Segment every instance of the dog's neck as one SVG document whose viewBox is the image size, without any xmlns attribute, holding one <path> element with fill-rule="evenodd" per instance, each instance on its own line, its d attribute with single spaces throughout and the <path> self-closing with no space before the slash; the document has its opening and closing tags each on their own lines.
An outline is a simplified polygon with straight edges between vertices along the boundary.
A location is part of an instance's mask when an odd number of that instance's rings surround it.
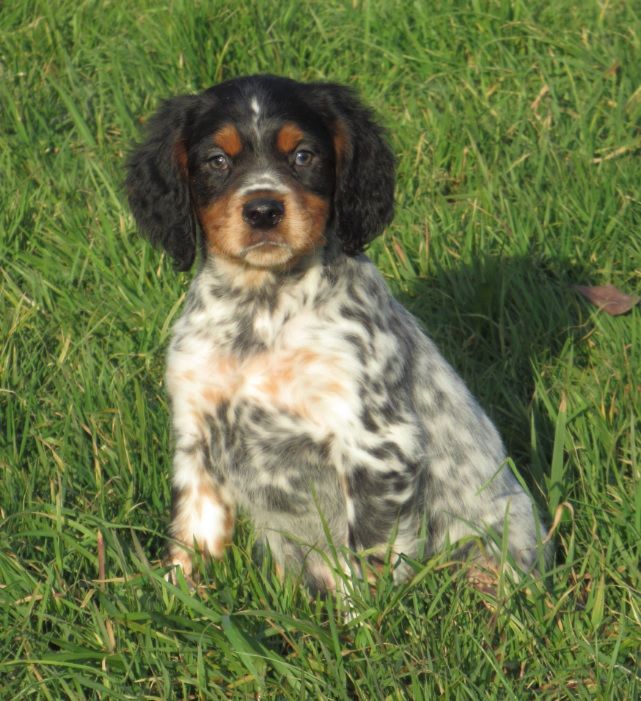
<svg viewBox="0 0 641 701">
<path fill-rule="evenodd" d="M 179 339 L 185 327 L 192 333 L 197 326 L 201 335 L 205 334 L 221 353 L 230 348 L 236 356 L 242 357 L 264 351 L 274 345 L 286 324 L 302 315 L 314 318 L 319 309 L 336 299 L 337 288 L 351 280 L 353 273 L 345 268 L 352 266 L 352 260 L 338 247 L 333 255 L 325 246 L 288 271 L 260 271 L 233 266 L 219 257 L 209 256 L 205 258 L 192 284 L 185 307 L 185 314 L 175 329 L 175 337 Z"/>
<path fill-rule="evenodd" d="M 336 238 L 331 235 L 327 244 L 321 249 L 316 249 L 304 257 L 298 259 L 291 265 L 280 268 L 261 268 L 249 265 L 240 260 L 205 254 L 199 276 L 203 276 L 223 293 L 227 292 L 235 296 L 265 298 L 297 285 L 301 281 L 310 275 L 327 273 L 345 257 Z"/>
</svg>

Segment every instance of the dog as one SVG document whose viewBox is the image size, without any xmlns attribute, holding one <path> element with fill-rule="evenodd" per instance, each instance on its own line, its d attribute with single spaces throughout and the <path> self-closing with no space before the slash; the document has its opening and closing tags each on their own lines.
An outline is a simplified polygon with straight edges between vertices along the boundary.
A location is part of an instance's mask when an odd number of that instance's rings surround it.
<svg viewBox="0 0 641 701">
<path fill-rule="evenodd" d="M 304 83 L 263 74 L 229 80 L 198 94 L 167 99 L 149 122 L 146 138 L 129 156 L 126 184 L 130 207 L 143 234 L 166 250 L 179 270 L 189 270 L 200 251 L 198 270 L 170 340 L 166 376 L 175 442 L 170 561 L 190 578 L 194 548 L 207 556 L 220 557 L 232 538 L 237 507 L 249 514 L 260 541 L 269 545 L 278 573 L 297 572 L 313 591 L 336 591 L 338 578 L 330 553 L 362 553 L 380 560 L 393 557 L 395 580 L 409 576 L 411 558 L 431 555 L 446 545 L 481 539 L 498 562 L 503 536 L 512 563 L 525 570 L 535 569 L 543 531 L 531 500 L 506 464 L 506 454 L 497 430 L 414 318 L 393 298 L 380 274 L 362 251 L 392 219 L 395 161 L 381 126 L 349 87 L 327 83 Z M 341 569 L 352 572 L 351 555 L 341 555 Z"/>
</svg>

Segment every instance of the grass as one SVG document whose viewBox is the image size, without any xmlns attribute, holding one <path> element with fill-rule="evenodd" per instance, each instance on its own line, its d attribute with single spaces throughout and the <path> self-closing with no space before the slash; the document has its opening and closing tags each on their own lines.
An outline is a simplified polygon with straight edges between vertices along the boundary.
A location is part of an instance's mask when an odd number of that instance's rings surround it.
<svg viewBox="0 0 641 701">
<path fill-rule="evenodd" d="M 641 312 L 609 318 L 578 298 L 571 285 L 612 283 L 632 294 L 641 291 L 641 8 L 635 2 L 504 1 L 354 2 L 113 2 L 21 0 L 0 8 L 0 373 L 0 686 L 6 699 L 310 699 L 526 699 L 637 699 L 641 693 Z M 268 566 L 251 563 L 252 529 L 241 522 L 234 545 L 220 563 L 201 563 L 202 585 L 196 593 L 164 581 L 160 564 L 168 518 L 170 437 L 162 374 L 168 332 L 189 280 L 137 237 L 122 194 L 123 156 L 161 97 L 198 90 L 224 78 L 258 71 L 354 85 L 388 124 L 399 164 L 397 217 L 370 252 L 399 298 L 417 315 L 499 425 L 519 470 L 556 526 L 557 559 L 543 581 L 503 582 L 495 599 L 472 588 L 444 555 L 417 565 L 414 580 L 397 588 L 383 575 L 373 591 L 355 584 L 355 618 L 345 623 L 333 600 L 309 601 L 294 581 L 279 584 Z"/>
</svg>

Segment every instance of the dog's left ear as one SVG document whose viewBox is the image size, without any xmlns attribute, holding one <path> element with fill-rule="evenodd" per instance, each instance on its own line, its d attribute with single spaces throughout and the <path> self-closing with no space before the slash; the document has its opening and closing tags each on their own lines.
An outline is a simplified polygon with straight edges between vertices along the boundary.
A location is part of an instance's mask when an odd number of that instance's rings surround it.
<svg viewBox="0 0 641 701">
<path fill-rule="evenodd" d="M 135 148 L 128 160 L 126 185 L 129 203 L 135 218 L 144 235 L 154 244 L 162 246 L 172 257 L 177 270 L 187 270 L 192 264 L 196 255 L 197 228 L 191 206 L 187 174 L 187 158 L 184 134 L 190 119 L 200 104 L 198 96 L 185 95 L 165 101 L 149 122 L 146 140 Z"/>
<path fill-rule="evenodd" d="M 313 98 L 333 137 L 336 156 L 337 177 L 334 198 L 334 214 L 337 234 L 346 253 L 352 256 L 362 251 L 367 244 L 380 234 L 392 218 L 395 176 L 395 159 L 386 141 L 384 131 L 377 123 L 371 111 L 363 105 L 352 89 L 337 84 L 316 84 L 311 86 Z"/>
</svg>

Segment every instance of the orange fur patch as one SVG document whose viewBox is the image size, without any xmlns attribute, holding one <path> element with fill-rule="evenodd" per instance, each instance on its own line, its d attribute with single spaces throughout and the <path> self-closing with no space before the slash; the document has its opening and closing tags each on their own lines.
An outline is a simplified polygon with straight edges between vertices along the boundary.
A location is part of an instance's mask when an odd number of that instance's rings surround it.
<svg viewBox="0 0 641 701">
<path fill-rule="evenodd" d="M 205 476 L 197 487 L 183 490 L 178 494 L 175 504 L 175 515 L 171 528 L 172 534 L 176 540 L 189 548 L 195 545 L 203 554 L 219 558 L 223 555 L 225 547 L 231 542 L 234 523 L 234 510 L 223 498 L 218 488 L 210 482 L 209 477 Z M 221 534 L 212 542 L 206 543 L 203 538 L 194 533 L 194 523 L 200 520 L 206 523 L 207 511 L 213 506 L 222 510 L 224 514 Z M 171 553 L 172 559 L 183 567 L 187 575 L 191 570 L 191 562 L 186 569 L 185 562 L 189 560 L 189 556 L 181 548 L 174 546 Z"/>
<path fill-rule="evenodd" d="M 350 141 L 345 125 L 340 121 L 336 121 L 333 126 L 333 142 L 335 154 L 337 172 L 339 172 L 344 162 L 350 147 Z"/>
<path fill-rule="evenodd" d="M 241 272 L 245 269 L 250 268 L 261 270 L 277 267 L 283 263 L 287 264 L 287 254 L 283 255 L 283 249 L 261 250 L 255 251 L 251 258 L 245 259 L 242 254 L 244 249 L 254 243 L 254 238 L 259 234 L 242 219 L 242 207 L 249 198 L 239 196 L 235 193 L 230 193 L 197 212 L 198 217 L 210 251 L 219 258 L 235 264 L 236 272 Z M 289 224 L 284 220 L 268 234 L 281 243 L 290 243 L 288 236 Z M 249 278 L 248 282 L 254 287 L 259 286 L 258 281 Z M 265 281 L 265 276 L 257 276 Z"/>
<path fill-rule="evenodd" d="M 304 191 L 301 198 L 303 203 L 303 209 L 306 214 L 310 224 L 309 238 L 315 247 L 319 242 L 324 242 L 324 233 L 329 213 L 329 201 L 325 198 L 321 197 L 310 192 Z"/>
<path fill-rule="evenodd" d="M 215 132 L 213 139 L 215 145 L 222 149 L 227 154 L 233 157 L 238 155 L 242 150 L 242 141 L 239 133 L 235 126 L 231 124 L 225 124 Z"/>
<path fill-rule="evenodd" d="M 229 272 L 241 274 L 252 268 L 260 271 L 292 265 L 301 258 L 323 245 L 326 224 L 330 209 L 328 200 L 307 191 L 300 190 L 284 196 L 285 215 L 282 221 L 265 235 L 253 230 L 242 218 L 242 206 L 253 197 L 261 195 L 270 196 L 271 192 L 257 193 L 242 198 L 233 192 L 224 196 L 198 211 L 198 217 L 210 251 L 215 255 L 235 263 L 237 267 Z M 254 251 L 246 260 L 240 253 L 254 242 L 254 237 L 268 235 L 290 247 L 290 257 L 283 257 L 283 249 L 262 249 Z M 256 276 L 249 275 L 246 281 L 250 286 L 257 287 L 268 278 L 263 274 Z"/>
<path fill-rule="evenodd" d="M 281 153 L 286 154 L 292 152 L 297 145 L 304 139 L 304 134 L 300 128 L 293 122 L 288 122 L 283 125 L 278 134 L 276 144 L 277 148 Z"/>
<path fill-rule="evenodd" d="M 258 398 L 293 415 L 312 420 L 323 420 L 323 405 L 336 399 L 347 400 L 349 392 L 337 377 L 337 365 L 332 357 L 320 354 L 312 349 L 300 348 L 274 355 L 258 354 L 246 360 L 239 369 L 239 388 L 242 393 L 242 384 L 249 380 L 251 396 Z"/>
<path fill-rule="evenodd" d="M 205 387 L 202 392 L 202 397 L 205 402 L 210 405 L 217 405 L 226 399 L 225 392 L 221 390 L 209 387 Z"/>
<path fill-rule="evenodd" d="M 349 393 L 335 358 L 308 348 L 300 348 L 276 353 L 258 353 L 242 360 L 232 356 L 210 356 L 196 371 L 197 379 L 176 387 L 176 382 L 182 374 L 169 378 L 176 388 L 171 392 L 180 391 L 188 405 L 193 417 L 194 424 L 202 434 L 207 432 L 204 416 L 221 403 L 236 398 L 243 398 L 276 407 L 293 415 L 313 420 L 324 421 L 324 407 L 327 402 L 348 401 Z"/>
<path fill-rule="evenodd" d="M 186 178 L 188 174 L 188 158 L 185 144 L 183 140 L 179 139 L 176 143 L 174 147 L 174 153 L 179 170 L 182 176 Z"/>
<path fill-rule="evenodd" d="M 209 248 L 214 254 L 234 258 L 242 247 L 247 228 L 242 219 L 240 203 L 233 193 L 218 199 L 208 206 L 199 210 L 197 214 Z"/>
<path fill-rule="evenodd" d="M 302 189 L 297 192 L 287 196 L 285 201 L 286 221 L 287 229 L 286 240 L 291 244 L 295 251 L 295 261 L 324 245 L 325 241 L 325 231 L 330 209 L 329 201 L 325 198 Z"/>
</svg>

